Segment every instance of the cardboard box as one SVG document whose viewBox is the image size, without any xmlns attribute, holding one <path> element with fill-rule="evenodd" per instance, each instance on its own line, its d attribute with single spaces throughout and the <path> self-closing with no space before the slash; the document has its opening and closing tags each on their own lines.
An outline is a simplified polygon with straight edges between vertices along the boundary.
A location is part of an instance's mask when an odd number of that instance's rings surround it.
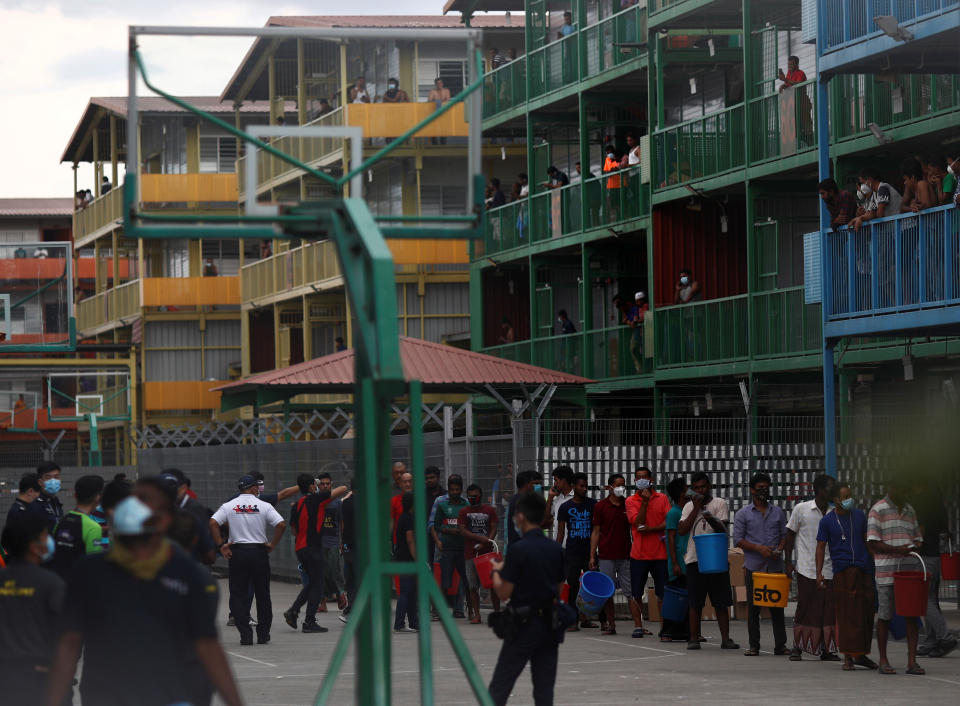
<svg viewBox="0 0 960 706">
<path fill-rule="evenodd" d="M 734 606 L 734 620 L 746 620 L 748 607 L 746 602 L 737 601 Z"/>
<path fill-rule="evenodd" d="M 735 601 L 738 603 L 747 603 L 747 593 L 746 586 L 738 586 L 740 585 L 734 587 Z"/>
<path fill-rule="evenodd" d="M 646 594 L 647 617 L 646 619 L 652 622 L 662 622 L 662 617 L 658 604 L 658 600 L 654 589 L 647 589 Z"/>
<path fill-rule="evenodd" d="M 731 586 L 738 587 L 745 586 L 744 558 L 742 549 L 735 548 L 728 551 L 729 571 Z"/>
</svg>

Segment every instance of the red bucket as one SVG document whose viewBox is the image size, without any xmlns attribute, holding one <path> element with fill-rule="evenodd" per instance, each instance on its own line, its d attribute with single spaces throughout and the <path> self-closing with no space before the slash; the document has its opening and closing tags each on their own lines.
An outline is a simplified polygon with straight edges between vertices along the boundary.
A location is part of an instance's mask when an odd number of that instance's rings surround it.
<svg viewBox="0 0 960 706">
<path fill-rule="evenodd" d="M 492 541 L 495 551 L 480 555 L 473 559 L 480 583 L 483 588 L 490 589 L 493 587 L 492 574 L 492 563 L 502 561 L 502 555 L 498 550 L 496 543 Z"/>
<path fill-rule="evenodd" d="M 447 595 L 456 595 L 458 591 L 460 578 L 458 573 L 455 569 L 452 575 L 451 586 L 447 591 Z M 434 563 L 433 568 L 433 574 L 438 587 L 443 591 L 442 580 L 442 571 L 439 563 Z"/>
<path fill-rule="evenodd" d="M 928 591 L 929 581 L 922 558 L 919 554 L 910 552 L 920 560 L 923 571 L 894 571 L 895 612 L 899 615 L 907 618 L 916 617 L 924 617 L 927 611 Z"/>
<path fill-rule="evenodd" d="M 941 553 L 941 578 L 944 580 L 960 580 L 960 552 L 952 552 L 952 545 L 948 545 L 948 553 Z"/>
</svg>

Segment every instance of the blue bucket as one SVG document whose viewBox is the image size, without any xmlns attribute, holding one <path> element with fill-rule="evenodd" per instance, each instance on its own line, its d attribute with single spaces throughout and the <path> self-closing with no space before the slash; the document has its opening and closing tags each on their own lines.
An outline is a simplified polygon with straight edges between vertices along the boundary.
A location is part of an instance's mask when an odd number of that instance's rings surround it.
<svg viewBox="0 0 960 706">
<path fill-rule="evenodd" d="M 708 533 L 694 536 L 698 565 L 698 572 L 702 574 L 727 572 L 729 567 L 728 558 L 728 538 L 726 533 Z"/>
<path fill-rule="evenodd" d="M 580 588 L 577 600 L 577 605 L 580 611 L 586 615 L 595 616 L 599 614 L 608 600 L 613 596 L 615 589 L 614 581 L 602 573 L 594 571 L 587 571 L 580 578 Z"/>
<path fill-rule="evenodd" d="M 688 593 L 686 589 L 672 587 L 667 585 L 664 589 L 664 593 L 661 613 L 664 619 L 674 622 L 681 622 L 688 619 Z"/>
</svg>

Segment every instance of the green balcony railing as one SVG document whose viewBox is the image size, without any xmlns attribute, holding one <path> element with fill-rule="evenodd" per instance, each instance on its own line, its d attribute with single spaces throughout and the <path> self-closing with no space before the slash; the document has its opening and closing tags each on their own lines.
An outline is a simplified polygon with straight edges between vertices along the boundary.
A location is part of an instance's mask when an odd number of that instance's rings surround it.
<svg viewBox="0 0 960 706">
<path fill-rule="evenodd" d="M 808 81 L 774 94 L 751 100 L 749 104 L 751 123 L 751 160 L 756 162 L 785 157 L 816 148 L 817 140 L 815 120 L 816 81 Z"/>
<path fill-rule="evenodd" d="M 745 162 L 744 105 L 739 105 L 656 132 L 653 137 L 656 156 L 656 171 L 655 188 L 661 189 L 679 185 L 743 167 Z"/>
<path fill-rule="evenodd" d="M 745 360 L 749 357 L 748 318 L 748 294 L 656 309 L 654 315 L 656 349 L 655 354 L 657 368 L 667 368 L 713 363 Z"/>
<path fill-rule="evenodd" d="M 895 78 L 893 82 L 882 81 L 871 75 L 837 75 L 830 81 L 831 137 L 835 141 L 859 136 L 868 132 L 870 122 L 883 128 L 894 127 L 920 119 L 956 112 L 960 107 L 960 75 L 942 74 L 931 75 L 905 74 Z"/>
<path fill-rule="evenodd" d="M 643 53 L 639 47 L 619 47 L 614 44 L 646 42 L 647 28 L 647 12 L 645 7 L 634 5 L 560 39 L 555 39 L 544 46 L 490 72 L 485 77 L 483 94 L 484 118 L 488 119 L 521 105 L 526 101 L 572 85 L 633 60 Z M 527 95 L 527 74 L 528 70 L 530 87 Z"/>
<path fill-rule="evenodd" d="M 526 101 L 526 57 L 520 57 L 486 74 L 484 78 L 483 95 L 483 118 L 488 118 L 521 105 Z"/>
<path fill-rule="evenodd" d="M 635 329 L 625 326 L 621 326 L 589 331 L 583 334 L 585 349 L 583 358 L 582 375 L 590 379 L 601 380 L 653 374 L 653 346 L 652 331 L 653 323 L 652 318 L 648 320 L 649 331 L 642 327 Z"/>
<path fill-rule="evenodd" d="M 487 211 L 485 237 L 482 245 L 478 244 L 474 251 L 474 259 L 529 244 L 578 233 L 603 226 L 613 226 L 648 215 L 650 211 L 648 190 L 642 181 L 641 166 L 635 166 L 589 179 L 554 190 L 547 190 L 520 201 Z"/>
<path fill-rule="evenodd" d="M 804 301 L 804 286 L 751 294 L 753 306 L 753 323 L 751 333 L 751 346 L 753 357 L 778 357 L 787 355 L 818 354 L 822 349 L 822 316 L 820 303 L 808 304 Z"/>
<path fill-rule="evenodd" d="M 483 353 L 506 360 L 529 364 L 531 361 L 531 340 L 523 341 L 500 345 L 482 349 Z"/>
</svg>

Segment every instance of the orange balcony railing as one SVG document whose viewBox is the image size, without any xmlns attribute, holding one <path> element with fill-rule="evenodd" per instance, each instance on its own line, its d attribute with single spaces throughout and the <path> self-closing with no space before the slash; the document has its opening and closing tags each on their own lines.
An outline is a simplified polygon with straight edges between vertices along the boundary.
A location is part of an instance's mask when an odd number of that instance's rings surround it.
<svg viewBox="0 0 960 706">
<path fill-rule="evenodd" d="M 235 174 L 206 173 L 204 174 L 144 174 L 140 177 L 141 185 L 141 199 L 144 204 L 163 203 L 193 203 L 202 204 L 232 202 L 237 203 L 237 179 Z"/>
<path fill-rule="evenodd" d="M 202 306 L 225 305 L 240 305 L 240 285 L 238 276 L 219 276 L 213 277 L 162 278 L 146 278 L 142 280 L 142 306 L 147 307 L 167 306 L 193 308 Z"/>
<path fill-rule="evenodd" d="M 149 412 L 183 410 L 214 410 L 220 408 L 220 392 L 211 392 L 211 388 L 224 384 L 228 381 L 211 381 L 148 381 L 143 383 L 142 389 L 145 409 Z"/>
<path fill-rule="evenodd" d="M 391 104 L 379 103 L 363 104 L 361 103 L 347 105 L 347 126 L 362 127 L 364 137 L 395 137 L 402 134 L 436 111 L 434 103 L 412 102 Z M 468 137 L 469 124 L 465 121 L 464 106 L 460 103 L 416 133 L 414 137 Z"/>
</svg>

